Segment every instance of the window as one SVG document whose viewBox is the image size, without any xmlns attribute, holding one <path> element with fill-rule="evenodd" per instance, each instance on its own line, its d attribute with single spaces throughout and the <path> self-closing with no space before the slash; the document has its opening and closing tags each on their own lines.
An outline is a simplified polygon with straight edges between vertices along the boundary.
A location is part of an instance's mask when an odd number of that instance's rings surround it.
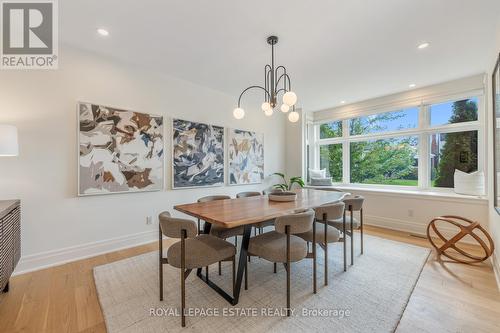
<svg viewBox="0 0 500 333">
<path fill-rule="evenodd" d="M 389 112 L 351 119 L 349 123 L 350 129 L 350 135 L 359 135 L 383 132 L 395 131 L 404 129 L 415 128 L 418 126 L 418 117 L 419 111 L 417 107 L 393 112 Z"/>
<path fill-rule="evenodd" d="M 412 136 L 406 137 L 391 138 L 350 143 L 350 175 L 351 183 L 376 184 L 393 185 L 418 186 L 418 137 Z"/>
<path fill-rule="evenodd" d="M 469 173 L 478 170 L 478 131 L 468 131 L 466 132 L 444 133 L 438 133 L 431 135 L 430 140 L 431 183 L 432 187 L 443 187 L 454 188 L 454 173 L 456 169 Z"/>
<path fill-rule="evenodd" d="M 475 98 L 466 99 L 452 102 L 449 102 L 431 105 L 430 108 L 430 112 L 431 126 L 436 126 L 455 123 L 460 123 L 465 122 L 474 121 L 478 120 L 478 100 L 475 96 Z"/>
<path fill-rule="evenodd" d="M 329 145 L 322 145 L 320 148 L 320 169 L 326 169 L 327 176 L 332 177 L 332 182 L 342 182 L 342 176 L 342 144 L 331 144 Z"/>
<path fill-rule="evenodd" d="M 394 111 L 358 116 L 349 119 L 337 120 L 317 125 L 315 135 L 311 135 L 311 147 L 309 151 L 312 167 L 325 168 L 333 181 L 354 184 L 369 184 L 427 188 L 454 188 L 454 170 L 460 170 L 468 173 L 483 169 L 482 151 L 478 149 L 482 128 L 479 120 L 482 109 L 480 103 L 481 97 L 470 97 L 432 104 L 421 102 L 420 106 L 404 108 Z"/>
<path fill-rule="evenodd" d="M 342 137 L 342 121 L 337 121 L 333 122 L 327 123 L 320 125 L 320 139 L 333 138 L 338 137 Z"/>
</svg>

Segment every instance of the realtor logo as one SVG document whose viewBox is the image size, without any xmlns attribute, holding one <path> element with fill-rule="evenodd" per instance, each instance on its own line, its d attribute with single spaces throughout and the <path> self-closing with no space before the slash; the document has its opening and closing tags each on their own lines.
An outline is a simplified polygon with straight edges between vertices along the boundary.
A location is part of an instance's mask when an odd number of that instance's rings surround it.
<svg viewBox="0 0 500 333">
<path fill-rule="evenodd" d="M 16 0 L 1 0 L 1 8 L 2 46 L 0 67 L 3 69 L 57 69 L 58 62 L 57 17 L 57 4 L 55 0 L 33 0 L 29 2 Z"/>
</svg>

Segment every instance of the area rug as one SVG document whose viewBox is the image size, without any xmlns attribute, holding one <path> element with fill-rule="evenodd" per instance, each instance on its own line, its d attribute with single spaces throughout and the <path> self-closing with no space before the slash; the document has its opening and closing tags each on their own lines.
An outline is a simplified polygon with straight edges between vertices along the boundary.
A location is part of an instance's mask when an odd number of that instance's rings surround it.
<svg viewBox="0 0 500 333">
<path fill-rule="evenodd" d="M 180 270 L 164 265 L 164 283 L 165 297 L 163 302 L 159 302 L 158 277 L 158 252 L 152 252 L 94 268 L 94 277 L 108 332 L 317 332 L 394 332 L 402 315 L 429 254 L 428 249 L 366 235 L 364 255 L 359 255 L 359 238 L 355 238 L 355 257 L 354 266 L 348 266 L 347 272 L 343 272 L 342 257 L 342 243 L 330 244 L 329 249 L 329 285 L 324 287 L 323 252 L 318 246 L 318 287 L 317 294 L 312 293 L 312 260 L 308 259 L 292 264 L 291 295 L 292 317 L 283 317 L 286 304 L 286 272 L 283 266 L 278 265 L 278 274 L 273 274 L 273 264 L 258 258 L 253 258 L 249 265 L 249 289 L 241 291 L 239 304 L 233 307 L 197 277 L 194 271 L 186 280 L 186 328 L 182 328 L 179 315 L 180 299 Z M 226 290 L 231 290 L 231 262 L 224 262 L 221 277 L 216 265 L 210 267 L 210 278 Z"/>
</svg>

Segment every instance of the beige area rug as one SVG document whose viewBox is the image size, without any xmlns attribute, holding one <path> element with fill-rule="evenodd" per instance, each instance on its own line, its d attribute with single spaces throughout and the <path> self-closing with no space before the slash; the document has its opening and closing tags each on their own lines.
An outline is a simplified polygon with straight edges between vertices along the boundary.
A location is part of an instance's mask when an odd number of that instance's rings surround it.
<svg viewBox="0 0 500 333">
<path fill-rule="evenodd" d="M 182 329 L 178 315 L 180 303 L 180 270 L 164 265 L 164 281 L 165 297 L 163 302 L 159 302 L 158 277 L 158 252 L 152 252 L 94 268 L 95 281 L 108 332 L 333 332 L 393 332 L 397 326 L 429 254 L 428 249 L 370 236 L 365 236 L 365 255 L 359 255 L 359 235 L 355 243 L 355 265 L 348 268 L 347 273 L 342 270 L 342 243 L 329 246 L 329 285 L 325 287 L 323 283 L 323 251 L 318 248 L 318 294 L 312 294 L 312 259 L 292 264 L 291 304 L 295 315 L 289 318 L 282 317 L 280 312 L 286 305 L 286 275 L 284 267 L 279 265 L 277 274 L 273 274 L 273 264 L 255 257 L 249 264 L 249 289 L 241 291 L 239 304 L 233 307 L 197 277 L 194 270 L 186 281 L 186 305 L 191 316 L 186 318 L 186 328 Z M 216 265 L 210 267 L 210 278 L 226 290 L 230 290 L 231 276 L 231 262 L 224 262 L 222 276 L 218 276 Z"/>
</svg>

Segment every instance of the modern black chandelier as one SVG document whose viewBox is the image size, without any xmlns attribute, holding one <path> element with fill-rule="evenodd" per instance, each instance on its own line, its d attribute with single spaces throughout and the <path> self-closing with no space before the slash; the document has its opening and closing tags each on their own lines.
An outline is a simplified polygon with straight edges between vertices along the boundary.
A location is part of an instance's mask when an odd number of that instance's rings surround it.
<svg viewBox="0 0 500 333">
<path fill-rule="evenodd" d="M 278 41 L 278 37 L 274 36 L 267 37 L 267 43 L 271 45 L 271 65 L 265 65 L 265 75 L 264 86 L 254 85 L 248 87 L 241 92 L 238 101 L 238 105 L 233 112 L 233 116 L 237 119 L 242 119 L 246 113 L 241 107 L 241 98 L 247 91 L 255 88 L 264 90 L 265 99 L 261 106 L 266 116 L 272 116 L 274 109 L 277 105 L 278 95 L 283 94 L 280 110 L 284 113 L 288 112 L 292 109 L 288 116 L 289 122 L 297 122 L 300 118 L 299 113 L 295 111 L 295 105 L 297 101 L 297 96 L 291 89 L 291 80 L 284 66 L 279 66 L 275 68 L 274 53 L 274 45 L 276 45 Z"/>
</svg>

